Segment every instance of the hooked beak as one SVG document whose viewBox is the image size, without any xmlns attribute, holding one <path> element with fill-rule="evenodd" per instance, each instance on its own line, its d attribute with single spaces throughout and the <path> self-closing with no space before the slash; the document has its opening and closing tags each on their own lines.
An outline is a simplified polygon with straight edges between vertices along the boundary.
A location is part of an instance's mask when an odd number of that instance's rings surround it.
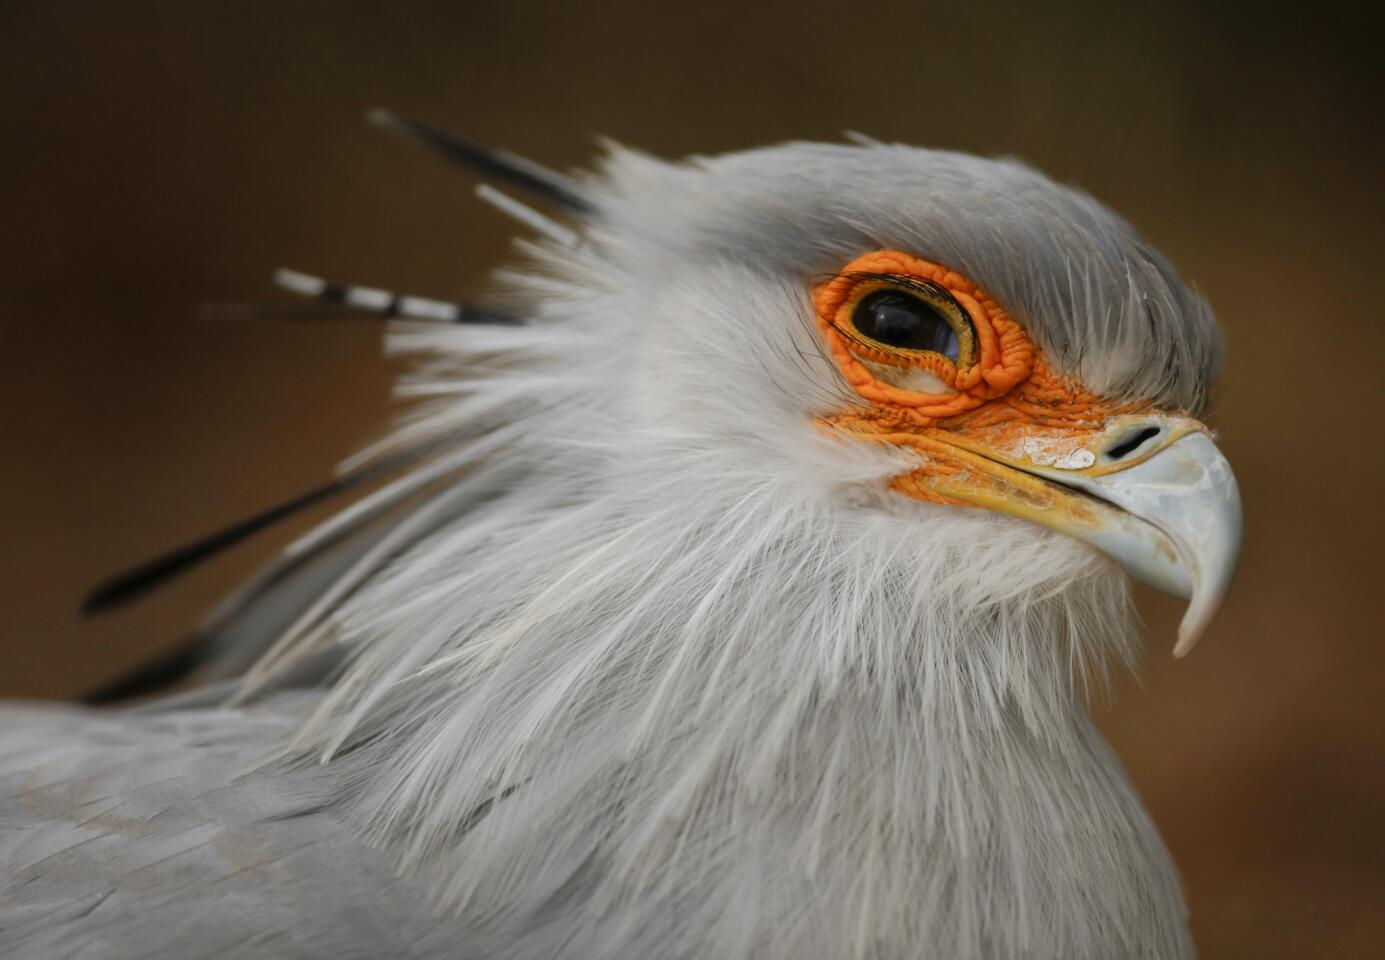
<svg viewBox="0 0 1385 960">
<path fill-rule="evenodd" d="M 1209 625 L 1231 582 L 1241 541 L 1241 501 L 1231 468 L 1201 423 L 1186 417 L 1157 414 L 1115 417 L 1096 435 L 1032 426 L 1019 437 L 931 428 L 896 440 L 924 452 L 931 465 L 895 481 L 895 487 L 923 498 L 960 502 L 1024 518 L 1084 541 L 1117 561 L 1138 579 L 1165 592 L 1190 599 L 1173 653 L 1178 658 L 1188 653 Z"/>
<path fill-rule="evenodd" d="M 1189 599 L 1173 652 L 1175 657 L 1186 656 L 1207 628 L 1229 588 L 1238 559 L 1242 529 L 1240 495 L 1231 467 L 1206 432 L 1194 431 L 1174 439 L 1151 456 L 1123 470 L 1100 476 L 1057 479 L 1114 505 L 1130 517 L 1147 524 L 1170 541 L 1176 553 L 1175 573 L 1179 581 L 1166 583 L 1159 579 L 1159 562 L 1140 538 L 1111 538 L 1107 552 L 1135 576 L 1157 588 Z"/>
</svg>

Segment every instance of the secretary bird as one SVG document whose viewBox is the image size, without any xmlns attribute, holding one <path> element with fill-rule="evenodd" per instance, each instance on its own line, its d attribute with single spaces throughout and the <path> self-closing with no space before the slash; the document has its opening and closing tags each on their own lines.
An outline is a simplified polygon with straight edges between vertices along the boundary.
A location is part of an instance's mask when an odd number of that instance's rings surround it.
<svg viewBox="0 0 1385 960">
<path fill-rule="evenodd" d="M 385 482 L 302 539 L 213 615 L 191 644 L 94 698 L 110 702 L 189 674 L 193 688 L 131 706 L 6 704 L 0 711 L 0 955 L 27 958 L 794 958 L 1183 958 L 1194 954 L 1175 868 L 1135 791 L 1084 711 L 1090 688 L 1136 655 L 1126 573 L 1190 600 L 1174 652 L 1185 654 L 1205 630 L 1229 583 L 1239 545 L 1240 507 L 1232 472 L 1202 422 L 1221 352 L 1210 309 L 1121 218 L 1019 163 L 853 138 L 846 144 L 797 143 L 672 164 L 611 144 L 595 172 L 567 176 L 387 113 L 374 118 L 553 210 L 551 218 L 488 185 L 477 191 L 533 231 L 483 307 L 401 296 L 282 271 L 281 284 L 322 300 L 303 309 L 392 315 L 390 345 L 421 358 L 401 392 L 428 401 L 323 488 L 107 582 L 88 602 L 94 611 L 130 600 L 287 513 L 369 480 Z"/>
</svg>

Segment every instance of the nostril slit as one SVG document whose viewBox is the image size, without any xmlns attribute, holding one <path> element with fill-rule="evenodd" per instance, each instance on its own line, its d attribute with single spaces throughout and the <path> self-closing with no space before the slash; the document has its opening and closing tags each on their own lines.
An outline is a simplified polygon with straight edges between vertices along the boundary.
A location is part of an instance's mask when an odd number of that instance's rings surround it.
<svg viewBox="0 0 1385 960">
<path fill-rule="evenodd" d="M 1115 460 L 1121 459 L 1134 451 L 1142 445 L 1149 439 L 1158 435 L 1160 431 L 1159 427 L 1148 426 L 1139 430 L 1106 452 L 1106 456 L 1110 459 Z"/>
</svg>

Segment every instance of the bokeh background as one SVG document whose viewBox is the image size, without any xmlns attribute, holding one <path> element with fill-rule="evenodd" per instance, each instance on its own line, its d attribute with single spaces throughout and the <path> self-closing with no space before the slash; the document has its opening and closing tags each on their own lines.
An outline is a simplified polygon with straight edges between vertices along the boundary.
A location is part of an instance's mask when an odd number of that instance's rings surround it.
<svg viewBox="0 0 1385 960">
<path fill-rule="evenodd" d="M 1377 957 L 1385 940 L 1385 675 L 1382 396 L 1382 70 L 1371 24 L 1324 3 L 1286 17 L 1265 6 L 1218 10 L 1201 3 L 1043 5 L 755 2 L 532 4 L 506 3 L 14 3 L 0 5 L 0 113 L 7 130 L 0 158 L 0 428 L 5 451 L 0 477 L 0 695 L 68 697 L 178 640 L 206 608 L 324 510 L 260 537 L 138 606 L 86 623 L 74 614 L 82 591 L 109 573 L 324 480 L 337 460 L 385 429 L 394 365 L 381 357 L 378 326 L 197 320 L 199 304 L 280 300 L 267 279 L 279 264 L 411 292 L 465 298 L 505 256 L 513 227 L 472 197 L 470 179 L 362 123 L 363 110 L 381 104 L 563 168 L 587 161 L 597 132 L 673 157 L 860 130 L 878 138 L 1020 157 L 1097 195 L 1134 221 L 1212 300 L 1232 346 L 1215 419 L 1243 488 L 1248 523 L 1240 578 L 1211 634 L 1186 662 L 1169 657 L 1179 603 L 1142 594 L 1151 639 L 1141 680 L 1126 677 L 1097 712 L 1181 864 L 1204 957 Z"/>
</svg>

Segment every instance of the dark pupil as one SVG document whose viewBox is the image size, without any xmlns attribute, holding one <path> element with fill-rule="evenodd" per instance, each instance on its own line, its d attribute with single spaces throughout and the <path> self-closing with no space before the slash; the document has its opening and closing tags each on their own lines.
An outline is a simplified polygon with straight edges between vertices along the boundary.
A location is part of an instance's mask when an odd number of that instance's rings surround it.
<svg viewBox="0 0 1385 960">
<path fill-rule="evenodd" d="M 881 290 L 867 296 L 858 303 L 853 314 L 854 325 L 861 334 L 883 344 L 903 349 L 932 351 L 942 354 L 956 362 L 959 352 L 957 336 L 952 327 L 938 311 L 926 302 L 901 291 Z"/>
</svg>

